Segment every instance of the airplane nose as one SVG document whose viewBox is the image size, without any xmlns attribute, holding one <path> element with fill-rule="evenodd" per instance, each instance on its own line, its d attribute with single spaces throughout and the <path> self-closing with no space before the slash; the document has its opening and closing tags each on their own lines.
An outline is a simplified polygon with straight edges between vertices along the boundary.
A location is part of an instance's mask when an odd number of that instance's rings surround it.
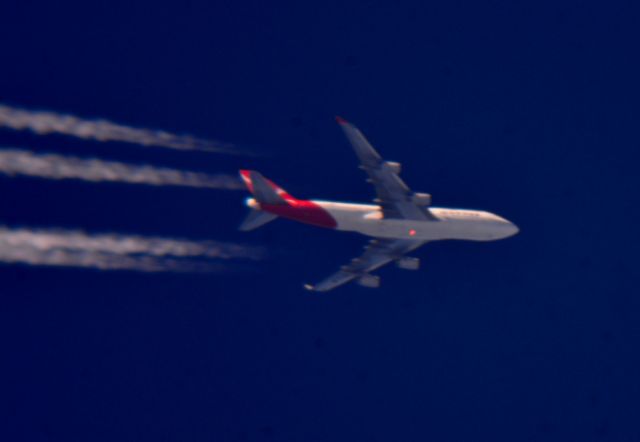
<svg viewBox="0 0 640 442">
<path fill-rule="evenodd" d="M 496 225 L 497 228 L 494 234 L 494 239 L 502 239 L 510 237 L 515 235 L 519 232 L 519 228 L 513 223 L 503 218 L 500 218 Z"/>
<path fill-rule="evenodd" d="M 519 228 L 514 224 L 510 222 L 509 222 L 505 229 L 507 233 L 506 237 L 512 236 L 517 234 L 518 232 L 519 234 Z"/>
<path fill-rule="evenodd" d="M 493 227 L 489 236 L 489 238 L 493 240 L 497 240 L 506 238 L 510 237 L 519 233 L 519 228 L 513 223 L 508 220 L 498 216 L 494 214 L 493 222 L 491 223 Z"/>
</svg>

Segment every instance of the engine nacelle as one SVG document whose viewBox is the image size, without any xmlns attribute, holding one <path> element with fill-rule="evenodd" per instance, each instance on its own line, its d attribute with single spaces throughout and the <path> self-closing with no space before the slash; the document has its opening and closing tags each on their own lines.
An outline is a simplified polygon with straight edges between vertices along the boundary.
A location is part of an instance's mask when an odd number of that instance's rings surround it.
<svg viewBox="0 0 640 442">
<path fill-rule="evenodd" d="M 369 274 L 365 274 L 365 275 L 360 276 L 357 281 L 358 284 L 365 287 L 372 288 L 378 288 L 380 285 L 380 277 L 378 276 Z"/>
<path fill-rule="evenodd" d="M 396 259 L 396 263 L 397 267 L 402 269 L 409 270 L 418 270 L 420 265 L 420 261 L 419 258 L 411 257 L 403 257 L 397 260 Z"/>
<path fill-rule="evenodd" d="M 426 193 L 414 193 L 412 196 L 412 202 L 417 205 L 420 206 L 426 207 L 431 205 L 432 199 L 431 195 Z"/>
<path fill-rule="evenodd" d="M 387 161 L 386 164 L 391 170 L 392 172 L 396 174 L 400 174 L 401 172 L 402 166 L 401 168 L 401 163 Z"/>
</svg>

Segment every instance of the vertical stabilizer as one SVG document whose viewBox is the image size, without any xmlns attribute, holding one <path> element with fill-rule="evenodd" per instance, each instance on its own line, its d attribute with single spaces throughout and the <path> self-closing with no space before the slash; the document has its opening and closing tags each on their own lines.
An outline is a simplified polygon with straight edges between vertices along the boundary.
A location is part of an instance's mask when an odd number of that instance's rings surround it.
<svg viewBox="0 0 640 442">
<path fill-rule="evenodd" d="M 239 231 L 248 231 L 256 229 L 273 220 L 277 218 L 277 215 L 270 213 L 257 210 L 251 210 L 245 219 L 239 227 Z"/>
<path fill-rule="evenodd" d="M 277 186 L 273 182 L 263 177 L 258 171 L 242 170 L 241 169 L 240 174 L 248 189 L 254 196 L 257 201 L 262 204 L 275 205 L 287 204 L 286 197 L 291 198 L 285 191 Z"/>
</svg>

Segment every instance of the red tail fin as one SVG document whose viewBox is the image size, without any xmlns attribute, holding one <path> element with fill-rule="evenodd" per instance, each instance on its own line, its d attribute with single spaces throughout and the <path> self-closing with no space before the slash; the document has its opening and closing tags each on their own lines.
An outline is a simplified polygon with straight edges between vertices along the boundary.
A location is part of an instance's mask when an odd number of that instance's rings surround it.
<svg viewBox="0 0 640 442">
<path fill-rule="evenodd" d="M 248 189 L 255 197 L 258 202 L 270 204 L 280 204 L 287 203 L 295 199 L 283 189 L 268 179 L 262 176 L 259 172 L 250 170 L 240 170 L 240 175 Z"/>
</svg>

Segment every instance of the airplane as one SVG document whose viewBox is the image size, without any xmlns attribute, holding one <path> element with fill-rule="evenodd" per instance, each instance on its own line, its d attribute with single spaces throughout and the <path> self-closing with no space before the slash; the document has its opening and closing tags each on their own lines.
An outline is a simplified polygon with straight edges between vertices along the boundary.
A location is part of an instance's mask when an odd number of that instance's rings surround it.
<svg viewBox="0 0 640 442">
<path fill-rule="evenodd" d="M 380 286 L 380 278 L 371 272 L 393 261 L 400 269 L 418 270 L 420 263 L 419 258 L 404 256 L 428 242 L 449 239 L 479 241 L 491 241 L 507 238 L 520 232 L 515 224 L 495 214 L 485 211 L 431 207 L 432 198 L 429 194 L 412 192 L 400 177 L 401 164 L 384 160 L 356 127 L 340 117 L 336 117 L 336 121 L 340 125 L 359 159 L 360 167 L 368 176 L 367 181 L 375 187 L 376 197 L 373 204 L 361 204 L 316 200 L 302 200 L 294 197 L 258 172 L 251 170 L 240 170 L 240 176 L 253 196 L 245 201 L 251 212 L 239 227 L 240 231 L 250 231 L 280 217 L 319 227 L 359 233 L 371 237 L 363 254 L 342 267 L 335 273 L 318 283 L 303 285 L 308 291 L 327 292 L 354 280 L 362 286 L 376 288 Z"/>
</svg>

